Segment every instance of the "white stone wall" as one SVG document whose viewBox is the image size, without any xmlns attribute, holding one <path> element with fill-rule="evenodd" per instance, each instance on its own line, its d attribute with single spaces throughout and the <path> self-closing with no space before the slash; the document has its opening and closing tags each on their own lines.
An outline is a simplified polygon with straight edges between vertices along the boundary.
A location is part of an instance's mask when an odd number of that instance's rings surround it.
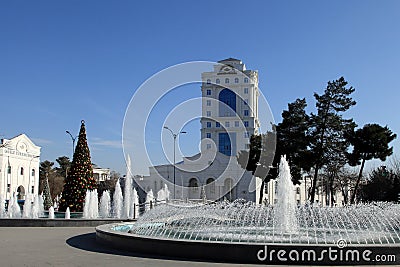
<svg viewBox="0 0 400 267">
<path fill-rule="evenodd" d="M 0 193 L 8 200 L 13 193 L 17 193 L 18 189 L 22 190 L 20 198 L 25 200 L 25 196 L 29 193 L 38 194 L 39 184 L 40 147 L 35 145 L 25 134 L 22 134 L 10 139 L 1 139 L 0 156 Z"/>
</svg>

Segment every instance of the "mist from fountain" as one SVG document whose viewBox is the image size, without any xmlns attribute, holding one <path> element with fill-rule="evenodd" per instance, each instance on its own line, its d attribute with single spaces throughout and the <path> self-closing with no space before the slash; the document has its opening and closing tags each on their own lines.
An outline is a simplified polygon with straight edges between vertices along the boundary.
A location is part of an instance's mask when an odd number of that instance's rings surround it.
<svg viewBox="0 0 400 267">
<path fill-rule="evenodd" d="M 293 234 L 297 233 L 298 229 L 298 225 L 297 221 L 296 214 L 297 205 L 295 199 L 295 189 L 290 172 L 290 168 L 285 156 L 282 155 L 279 167 L 279 173 L 277 179 L 277 202 L 274 207 L 274 217 L 275 215 L 274 226 L 275 230 L 279 231 L 286 234 Z"/>
<path fill-rule="evenodd" d="M 164 187 L 157 192 L 157 201 L 163 202 L 167 202 L 169 200 L 170 192 L 167 185 L 165 183 Z"/>
<path fill-rule="evenodd" d="M 8 207 L 8 218 L 21 218 L 21 210 L 19 205 L 17 201 L 17 198 L 14 193 L 10 198 L 9 200 Z"/>
<path fill-rule="evenodd" d="M 113 201 L 112 210 L 113 210 L 112 214 L 114 218 L 121 218 L 122 214 L 123 204 L 123 197 L 121 188 L 120 183 L 120 181 L 119 178 L 116 184 L 115 191 L 113 197 Z"/>
<path fill-rule="evenodd" d="M 151 188 L 149 192 L 148 192 L 146 196 L 145 211 L 149 211 L 154 205 L 154 195 L 152 190 Z"/>
<path fill-rule="evenodd" d="M 43 191 L 38 197 L 38 217 L 40 217 L 44 215 L 44 204 Z"/>
<path fill-rule="evenodd" d="M 0 218 L 5 218 L 6 216 L 5 200 L 4 196 L 0 194 Z"/>
<path fill-rule="evenodd" d="M 256 244 L 268 244 L 272 243 L 287 244 L 335 244 L 339 240 L 344 239 L 349 244 L 400 244 L 400 205 L 391 203 L 372 203 L 360 204 L 342 207 L 327 207 L 307 205 L 303 206 L 296 206 L 289 168 L 285 158 L 283 158 L 280 165 L 278 181 L 278 200 L 275 206 L 266 206 L 240 200 L 199 205 L 195 203 L 183 205 L 170 204 L 160 205 L 142 215 L 136 223 L 115 226 L 112 230 L 132 233 L 137 236 L 178 240 L 197 240 L 205 242 L 212 241 L 230 243 L 234 242 Z M 150 191 L 145 199 L 147 203 L 152 200 L 152 191 Z"/>
<path fill-rule="evenodd" d="M 55 217 L 55 213 L 54 208 L 55 207 L 51 206 L 48 211 L 48 218 L 50 219 L 54 219 Z"/>
<path fill-rule="evenodd" d="M 100 200 L 99 215 L 102 218 L 109 218 L 111 215 L 111 200 L 109 191 L 107 190 L 108 191 L 104 191 Z"/>
<path fill-rule="evenodd" d="M 66 219 L 70 219 L 70 210 L 68 206 L 67 209 L 66 209 L 64 218 Z"/>
<path fill-rule="evenodd" d="M 88 219 L 94 219 L 99 217 L 98 204 L 98 196 L 97 189 L 93 189 L 95 190 L 87 190 L 85 198 L 85 201 L 83 209 L 83 218 Z"/>
<path fill-rule="evenodd" d="M 136 219 L 138 217 L 139 213 L 139 197 L 136 189 L 134 188 L 132 192 L 131 206 L 130 215 L 129 219 Z"/>
<path fill-rule="evenodd" d="M 33 195 L 29 194 L 28 194 L 25 199 L 22 216 L 24 218 L 32 218 L 32 207 Z"/>
</svg>

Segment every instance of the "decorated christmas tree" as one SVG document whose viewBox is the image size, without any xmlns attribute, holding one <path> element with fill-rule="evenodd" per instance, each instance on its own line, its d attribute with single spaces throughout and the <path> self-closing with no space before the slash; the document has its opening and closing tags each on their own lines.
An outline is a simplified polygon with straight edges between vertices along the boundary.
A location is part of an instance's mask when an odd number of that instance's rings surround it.
<svg viewBox="0 0 400 267">
<path fill-rule="evenodd" d="M 53 203 L 51 197 L 50 189 L 49 185 L 48 176 L 46 172 L 46 179 L 42 182 L 44 183 L 43 192 L 44 205 L 44 209 L 47 210 L 52 206 L 53 206 Z"/>
<path fill-rule="evenodd" d="M 85 123 L 82 119 L 78 142 L 73 157 L 72 164 L 65 182 L 60 203 L 59 211 L 65 211 L 69 207 L 71 212 L 82 212 L 86 193 L 87 190 L 93 190 L 97 188 L 97 183 L 93 176 L 93 169 L 88 145 L 86 135 Z"/>
</svg>

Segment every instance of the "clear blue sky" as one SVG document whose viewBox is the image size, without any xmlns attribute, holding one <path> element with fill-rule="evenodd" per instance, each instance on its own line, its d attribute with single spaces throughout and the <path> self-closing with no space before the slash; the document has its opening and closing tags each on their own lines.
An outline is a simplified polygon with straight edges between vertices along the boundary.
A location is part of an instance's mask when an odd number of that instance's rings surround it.
<svg viewBox="0 0 400 267">
<path fill-rule="evenodd" d="M 141 83 L 157 72 L 169 66 L 188 61 L 199 60 L 217 61 L 228 57 L 241 58 L 249 69 L 258 69 L 260 78 L 260 87 L 269 102 L 277 123 L 281 119 L 280 114 L 287 104 L 299 97 L 307 97 L 310 110 L 314 110 L 312 92 L 322 92 L 327 82 L 343 75 L 356 90 L 354 97 L 358 103 L 348 114 L 360 125 L 371 122 L 387 125 L 395 132 L 400 134 L 398 103 L 400 98 L 399 78 L 400 68 L 400 1 L 235 1 L 77 1 L 0 1 L 0 65 L 1 119 L 0 134 L 6 139 L 24 132 L 42 147 L 42 159 L 54 161 L 58 156 L 71 155 L 71 141 L 64 131 L 78 132 L 81 119 L 86 120 L 89 143 L 94 163 L 125 173 L 121 139 L 122 125 L 125 111 L 130 99 Z M 180 141 L 186 154 L 197 152 L 197 145 L 192 145 L 200 136 L 198 123 L 191 123 L 188 135 Z M 399 154 L 399 139 L 392 143 Z M 192 87 L 195 95 L 200 96 L 200 88 Z"/>
</svg>

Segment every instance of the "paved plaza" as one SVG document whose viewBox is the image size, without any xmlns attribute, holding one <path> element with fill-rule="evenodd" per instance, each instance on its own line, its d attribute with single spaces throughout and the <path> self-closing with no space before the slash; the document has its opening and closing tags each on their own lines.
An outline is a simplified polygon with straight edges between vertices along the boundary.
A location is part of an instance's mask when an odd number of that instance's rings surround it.
<svg viewBox="0 0 400 267">
<path fill-rule="evenodd" d="M 97 243 L 95 239 L 95 231 L 93 227 L 0 227 L 0 266 L 4 267 L 11 266 L 33 266 L 37 267 L 50 266 L 80 266 L 84 267 L 89 266 L 110 266 L 114 267 L 121 266 L 139 267 L 143 266 L 150 267 L 159 267 L 203 266 L 214 266 L 218 267 L 231 266 L 245 266 L 237 264 L 227 264 L 203 262 L 193 262 L 165 259 L 157 259 L 146 257 L 140 257 L 131 253 L 111 249 Z"/>
<path fill-rule="evenodd" d="M 98 267 L 103 266 L 109 266 L 116 267 L 120 266 L 141 267 L 179 267 L 188 266 L 193 267 L 197 266 L 202 267 L 220 267 L 233 266 L 237 267 L 249 265 L 203 262 L 194 262 L 179 260 L 163 259 L 139 256 L 132 253 L 116 250 L 109 248 L 97 243 L 95 239 L 95 231 L 93 227 L 0 227 L 0 266 L 5 267 L 12 266 L 14 267 L 27 266 L 41 267 L 46 266 L 94 266 Z M 251 266 L 267 266 L 265 265 L 250 265 Z"/>
</svg>

